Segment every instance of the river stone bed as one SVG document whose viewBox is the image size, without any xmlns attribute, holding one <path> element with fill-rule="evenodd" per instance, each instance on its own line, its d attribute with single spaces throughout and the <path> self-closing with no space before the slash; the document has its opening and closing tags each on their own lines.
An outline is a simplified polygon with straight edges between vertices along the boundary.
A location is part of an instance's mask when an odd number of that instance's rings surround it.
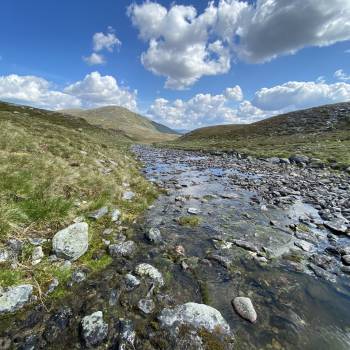
<svg viewBox="0 0 350 350">
<path fill-rule="evenodd" d="M 113 255 L 113 262 L 104 272 L 86 279 L 77 279 L 67 287 L 73 292 L 60 302 L 36 303 L 14 316 L 0 319 L 0 349 L 55 349 L 60 348 L 79 349 L 87 347 L 126 349 L 298 349 L 343 350 L 350 348 L 350 287 L 349 260 L 350 250 L 349 225 L 350 206 L 348 193 L 350 180 L 348 174 L 331 172 L 327 169 L 318 169 L 292 165 L 284 162 L 258 160 L 237 155 L 212 155 L 139 146 L 134 146 L 134 152 L 144 165 L 145 176 L 165 191 L 135 226 L 133 235 L 128 234 L 127 239 L 105 249 Z M 76 255 L 69 252 L 69 258 L 73 260 L 85 251 L 85 245 Z M 134 200 L 132 195 L 124 194 L 124 200 Z M 89 334 L 97 334 L 96 344 Z M 187 220 L 196 224 L 180 225 Z"/>
</svg>

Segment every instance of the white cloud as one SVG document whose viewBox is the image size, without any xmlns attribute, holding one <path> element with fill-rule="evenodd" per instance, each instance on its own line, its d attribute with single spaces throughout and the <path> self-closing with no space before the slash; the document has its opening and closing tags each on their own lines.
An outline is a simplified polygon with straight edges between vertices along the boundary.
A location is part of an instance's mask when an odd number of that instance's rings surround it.
<svg viewBox="0 0 350 350">
<path fill-rule="evenodd" d="M 292 110 L 311 107 L 326 104 L 341 102 L 350 100 L 350 84 L 343 83 L 327 84 L 323 82 L 302 82 L 292 81 L 270 88 L 263 88 L 256 92 L 252 103 L 257 107 L 264 110 L 281 110 L 283 109 Z"/>
<path fill-rule="evenodd" d="M 68 86 L 61 91 L 53 88 L 53 84 L 42 78 L 34 76 L 21 76 L 13 74 L 6 76 L 0 76 L 0 99 L 12 102 L 31 105 L 42 108 L 55 110 L 80 107 L 85 108 L 91 108 L 109 105 L 116 105 L 125 107 L 137 111 L 137 91 L 129 91 L 128 89 L 118 86 L 116 79 L 111 76 L 102 76 L 97 72 L 90 73 L 81 81 L 76 82 Z"/>
<path fill-rule="evenodd" d="M 111 52 L 115 49 L 114 48 L 121 45 L 121 42 L 116 36 L 113 28 L 109 27 L 107 33 L 105 34 L 102 32 L 95 33 L 93 36 L 93 50 L 96 52 L 103 51 L 101 50 L 105 49 Z"/>
<path fill-rule="evenodd" d="M 137 110 L 137 103 L 136 99 L 137 95 L 137 91 L 130 91 L 127 89 L 119 87 L 115 78 L 111 76 L 101 76 L 99 72 L 93 72 L 90 74 L 86 75 L 84 79 L 74 83 L 65 88 L 64 92 L 77 98 L 83 101 L 85 107 L 91 108 L 109 105 L 116 105 L 123 106 L 132 110 Z"/>
<path fill-rule="evenodd" d="M 230 55 L 229 50 L 219 38 L 210 39 L 210 28 L 215 25 L 217 9 L 211 3 L 204 12 L 197 16 L 196 9 L 192 6 L 173 5 L 169 10 L 158 4 L 151 2 L 146 2 L 141 5 L 131 4 L 128 12 L 131 18 L 133 25 L 139 29 L 140 38 L 149 43 L 147 51 L 142 54 L 141 61 L 145 68 L 156 74 L 167 78 L 165 86 L 174 89 L 183 89 L 193 84 L 201 77 L 207 75 L 215 75 L 228 72 L 230 68 Z"/>
<path fill-rule="evenodd" d="M 220 74 L 228 72 L 230 68 L 231 59 L 239 59 L 252 63 L 259 63 L 268 61 L 281 55 L 292 54 L 305 47 L 314 46 L 320 47 L 331 45 L 340 41 L 350 40 L 350 0 L 333 0 L 331 7 L 328 0 L 257 0 L 255 4 L 237 0 L 220 0 L 217 5 L 210 1 L 208 7 L 199 15 L 193 6 L 173 5 L 168 9 L 161 5 L 153 2 L 147 1 L 140 5 L 134 4 L 130 6 L 128 12 L 133 24 L 139 31 L 140 38 L 148 43 L 148 49 L 141 55 L 141 61 L 145 68 L 158 75 L 166 77 L 166 87 L 178 89 L 185 88 L 193 84 L 203 76 Z"/>
<path fill-rule="evenodd" d="M 337 70 L 334 74 L 334 77 L 339 80 L 346 81 L 350 80 L 350 75 L 346 74 L 342 69 Z"/>
<path fill-rule="evenodd" d="M 54 109 L 61 109 L 81 106 L 80 100 L 75 97 L 65 93 L 51 89 L 51 84 L 44 79 L 34 76 L 20 76 L 13 74 L 6 76 L 0 76 L 0 99 L 19 103 L 28 104 L 43 108 Z"/>
<path fill-rule="evenodd" d="M 94 52 L 90 56 L 84 57 L 83 58 L 83 59 L 87 64 L 92 65 L 100 65 L 105 63 L 105 59 L 103 55 L 99 54 L 98 54 Z"/>
<path fill-rule="evenodd" d="M 241 87 L 239 85 L 235 85 L 237 86 L 230 88 L 226 88 L 225 93 L 226 97 L 234 101 L 242 101 L 244 97 Z"/>
</svg>

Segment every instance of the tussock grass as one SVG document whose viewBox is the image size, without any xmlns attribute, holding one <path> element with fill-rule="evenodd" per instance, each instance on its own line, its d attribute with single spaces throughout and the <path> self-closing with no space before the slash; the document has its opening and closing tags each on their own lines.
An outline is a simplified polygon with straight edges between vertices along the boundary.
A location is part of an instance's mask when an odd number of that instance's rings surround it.
<svg viewBox="0 0 350 350">
<path fill-rule="evenodd" d="M 18 239 L 26 243 L 16 271 L 7 265 L 0 266 L 0 285 L 4 286 L 26 282 L 38 281 L 41 290 L 45 288 L 55 276 L 63 283 L 67 280 L 70 273 L 52 265 L 46 258 L 38 265 L 31 266 L 31 253 L 27 238 L 36 237 L 51 239 L 58 230 L 70 225 L 75 217 L 85 215 L 91 211 L 100 207 L 119 208 L 122 212 L 122 225 L 129 225 L 155 198 L 157 194 L 156 189 L 140 175 L 137 164 L 129 153 L 130 140 L 123 133 L 92 126 L 82 119 L 32 108 L 0 103 L 0 248 L 5 245 L 8 239 Z M 98 260 L 93 260 L 94 251 L 104 248 L 100 232 L 111 225 L 110 218 L 97 222 L 89 222 L 90 230 L 90 247 L 88 253 L 75 264 L 86 266 L 95 271 L 105 267 L 110 261 L 108 256 Z M 129 202 L 123 201 L 122 196 L 127 189 L 135 192 L 135 199 Z M 50 254 L 51 243 L 44 247 L 46 257 Z M 62 290 L 55 293 L 59 296 Z"/>
</svg>

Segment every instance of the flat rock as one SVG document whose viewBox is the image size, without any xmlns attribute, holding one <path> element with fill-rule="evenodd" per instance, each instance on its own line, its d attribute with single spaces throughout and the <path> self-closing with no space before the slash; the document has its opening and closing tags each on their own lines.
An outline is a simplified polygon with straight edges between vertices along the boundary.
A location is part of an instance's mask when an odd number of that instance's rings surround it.
<svg viewBox="0 0 350 350">
<path fill-rule="evenodd" d="M 63 258 L 69 260 L 76 260 L 84 254 L 85 254 L 88 249 L 88 224 L 83 222 L 74 224 L 56 233 L 52 240 L 53 245 L 53 249 L 55 253 L 58 257 Z"/>
<path fill-rule="evenodd" d="M 189 208 L 188 209 L 187 211 L 189 214 L 196 215 L 200 214 L 201 210 L 200 212 L 200 209 L 196 208 L 191 208 L 193 207 Z"/>
<path fill-rule="evenodd" d="M 173 309 L 164 308 L 160 314 L 159 319 L 161 326 L 167 328 L 181 326 L 190 326 L 198 330 L 203 329 L 209 332 L 220 332 L 224 334 L 230 334 L 230 327 L 219 311 L 214 308 L 204 304 L 199 304 L 190 302 L 185 304 L 177 306 Z"/>
<path fill-rule="evenodd" d="M 124 191 L 122 198 L 123 200 L 127 200 L 127 201 L 131 200 L 135 197 L 135 193 L 131 191 L 126 191 L 125 193 Z"/>
<path fill-rule="evenodd" d="M 95 220 L 98 220 L 107 214 L 108 214 L 108 207 L 103 207 L 89 214 L 88 217 Z"/>
<path fill-rule="evenodd" d="M 342 262 L 346 265 L 350 265 L 350 255 L 343 255 L 342 258 Z"/>
<path fill-rule="evenodd" d="M 113 244 L 109 246 L 109 252 L 112 257 L 131 257 L 134 253 L 136 249 L 136 245 L 134 241 L 127 241 L 117 244 Z"/>
<path fill-rule="evenodd" d="M 308 252 L 312 251 L 314 246 L 314 245 L 308 242 L 301 240 L 294 242 L 295 246 L 296 246 L 302 249 L 303 251 Z"/>
<path fill-rule="evenodd" d="M 10 313 L 16 311 L 20 309 L 28 303 L 32 294 L 33 290 L 33 286 L 28 284 L 26 285 L 21 285 L 7 288 L 5 291 L 0 291 L 0 314 Z"/>
<path fill-rule="evenodd" d="M 235 310 L 241 317 L 251 322 L 252 323 L 256 322 L 257 318 L 257 314 L 252 303 L 251 299 L 246 297 L 237 297 L 232 301 Z"/>
<path fill-rule="evenodd" d="M 347 226 L 345 224 L 343 220 L 338 219 L 338 220 L 329 221 L 325 221 L 324 224 L 325 227 L 336 233 L 340 233 L 345 234 L 347 230 Z"/>
<path fill-rule="evenodd" d="M 253 244 L 249 242 L 241 240 L 233 240 L 233 243 L 238 246 L 244 249 L 254 252 L 259 252 L 259 249 Z"/>
<path fill-rule="evenodd" d="M 159 272 L 160 271 L 151 265 L 146 263 L 143 263 L 136 266 L 135 271 L 136 274 L 142 277 L 148 277 L 150 278 L 159 285 L 161 286 L 164 285 L 164 280 L 162 274 Z"/>
<path fill-rule="evenodd" d="M 103 319 L 103 315 L 102 311 L 98 311 L 84 317 L 81 323 L 82 327 L 82 334 L 87 346 L 89 347 L 93 347 L 101 344 L 108 334 L 108 324 L 105 323 Z"/>
</svg>

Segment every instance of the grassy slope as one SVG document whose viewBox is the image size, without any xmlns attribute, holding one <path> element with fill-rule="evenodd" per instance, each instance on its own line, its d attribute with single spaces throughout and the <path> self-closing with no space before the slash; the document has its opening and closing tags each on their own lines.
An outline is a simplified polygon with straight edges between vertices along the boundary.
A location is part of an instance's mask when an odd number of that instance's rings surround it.
<svg viewBox="0 0 350 350">
<path fill-rule="evenodd" d="M 72 117 L 68 118 L 58 113 L 0 103 L 0 249 L 9 238 L 16 238 L 24 242 L 20 265 L 14 270 L 7 264 L 0 265 L 0 287 L 28 281 L 44 291 L 55 276 L 61 281 L 61 287 L 53 295 L 58 295 L 65 290 L 64 282 L 69 278 L 70 272 L 57 267 L 48 261 L 47 257 L 50 253 L 51 243 L 43 246 L 46 258 L 38 265 L 31 267 L 31 253 L 33 248 L 27 241 L 28 237 L 51 238 L 60 229 L 70 224 L 75 217 L 86 214 L 93 210 L 107 204 L 110 208 L 117 207 L 122 211 L 122 224 L 127 225 L 135 220 L 139 213 L 147 207 L 156 196 L 156 191 L 139 173 L 137 165 L 128 152 L 129 139 L 121 133 L 92 126 L 82 119 Z M 106 254 L 99 260 L 94 260 L 93 256 L 96 251 L 104 249 L 101 234 L 104 228 L 111 225 L 109 217 L 96 223 L 89 221 L 90 243 L 89 251 L 74 264 L 87 266 L 92 272 L 102 268 L 111 261 Z M 136 192 L 136 199 L 130 202 L 124 202 L 121 198 L 125 188 L 125 183 L 129 184 L 132 191 Z M 103 172 L 107 169 L 111 169 L 109 174 Z"/>
<path fill-rule="evenodd" d="M 199 129 L 185 135 L 174 142 L 167 145 L 169 146 L 188 149 L 219 150 L 236 150 L 240 152 L 263 157 L 277 156 L 282 157 L 287 157 L 293 154 L 302 154 L 330 162 L 336 160 L 340 166 L 350 166 L 350 103 L 342 103 L 344 104 L 329 105 L 285 114 L 247 125 L 222 125 Z"/>
<path fill-rule="evenodd" d="M 121 130 L 132 139 L 139 142 L 149 143 L 169 140 L 173 140 L 178 137 L 177 133 L 163 125 L 154 122 L 138 114 L 132 112 L 125 108 L 121 107 L 109 106 L 111 107 L 105 107 L 88 110 L 82 110 L 78 109 L 74 110 L 67 110 L 63 112 L 86 119 L 89 123 L 111 129 Z"/>
</svg>

